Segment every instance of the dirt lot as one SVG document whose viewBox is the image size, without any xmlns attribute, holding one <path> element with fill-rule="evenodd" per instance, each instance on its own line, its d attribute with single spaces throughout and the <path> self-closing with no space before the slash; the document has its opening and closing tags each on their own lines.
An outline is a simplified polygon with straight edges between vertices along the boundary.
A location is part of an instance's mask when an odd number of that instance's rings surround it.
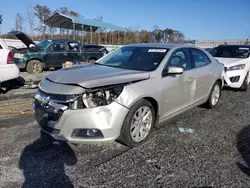
<svg viewBox="0 0 250 188">
<path fill-rule="evenodd" d="M 49 137 L 43 137 L 33 123 L 34 119 L 31 109 L 31 97 L 34 90 L 29 90 L 28 94 L 17 95 L 9 94 L 0 99 L 0 133 L 1 137 L 0 154 L 0 187 L 32 187 L 125 187 L 243 187 L 250 187 L 250 146 L 250 90 L 246 93 L 224 90 L 219 106 L 215 109 L 209 110 L 199 107 L 192 110 L 166 123 L 165 127 L 153 132 L 149 140 L 139 147 L 131 149 L 117 143 L 75 146 L 56 142 L 51 143 Z M 194 129 L 195 133 L 181 133 L 177 130 L 180 126 Z"/>
</svg>

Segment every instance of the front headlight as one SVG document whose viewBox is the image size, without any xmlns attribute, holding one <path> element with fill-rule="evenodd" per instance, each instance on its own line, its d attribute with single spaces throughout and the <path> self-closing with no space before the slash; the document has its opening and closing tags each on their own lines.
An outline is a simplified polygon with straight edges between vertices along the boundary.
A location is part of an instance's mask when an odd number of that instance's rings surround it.
<svg viewBox="0 0 250 188">
<path fill-rule="evenodd" d="M 14 58 L 23 59 L 24 58 L 24 54 L 16 53 L 14 54 Z"/>
<path fill-rule="evenodd" d="M 101 88 L 96 89 L 83 94 L 82 98 L 84 105 L 88 108 L 92 108 L 94 107 L 107 105 L 111 103 L 117 99 L 123 90 L 124 85 L 116 85 L 114 86 L 113 86 Z"/>
<path fill-rule="evenodd" d="M 245 68 L 245 64 L 242 64 L 234 66 L 228 68 L 227 71 L 240 70 L 241 70 Z"/>
</svg>

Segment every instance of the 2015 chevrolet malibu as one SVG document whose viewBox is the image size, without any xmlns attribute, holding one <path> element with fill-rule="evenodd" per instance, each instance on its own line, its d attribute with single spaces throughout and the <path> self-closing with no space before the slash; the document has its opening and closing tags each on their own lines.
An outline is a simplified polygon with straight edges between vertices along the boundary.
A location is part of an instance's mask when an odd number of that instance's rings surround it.
<svg viewBox="0 0 250 188">
<path fill-rule="evenodd" d="M 36 120 L 42 130 L 48 133 L 56 139 L 63 141 L 68 141 L 74 143 L 89 143 L 118 140 L 127 145 L 132 147 L 139 144 L 147 139 L 152 129 L 160 123 L 193 107 L 206 103 L 209 108 L 215 107 L 219 101 L 223 80 L 222 74 L 224 69 L 223 65 L 219 63 L 206 51 L 190 46 L 166 44 L 138 44 L 125 46 L 118 49 L 105 56 L 92 64 L 77 65 L 69 68 L 59 70 L 49 75 L 40 82 L 39 87 L 33 101 L 33 107 L 35 111 Z"/>
</svg>

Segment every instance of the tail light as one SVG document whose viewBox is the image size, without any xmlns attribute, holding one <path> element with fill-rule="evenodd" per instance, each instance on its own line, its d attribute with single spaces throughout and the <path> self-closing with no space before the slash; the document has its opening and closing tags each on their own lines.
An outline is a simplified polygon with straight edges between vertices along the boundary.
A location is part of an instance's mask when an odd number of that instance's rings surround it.
<svg viewBox="0 0 250 188">
<path fill-rule="evenodd" d="M 10 52 L 9 51 L 7 58 L 7 64 L 10 64 L 14 62 L 14 58 L 12 53 Z"/>
</svg>

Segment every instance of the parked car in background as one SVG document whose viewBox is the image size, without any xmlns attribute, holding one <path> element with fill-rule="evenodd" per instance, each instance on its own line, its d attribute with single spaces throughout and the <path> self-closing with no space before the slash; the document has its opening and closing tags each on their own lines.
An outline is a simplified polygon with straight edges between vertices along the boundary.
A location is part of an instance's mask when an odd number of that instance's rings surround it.
<svg viewBox="0 0 250 188">
<path fill-rule="evenodd" d="M 210 50 L 211 52 L 212 48 L 205 48 L 205 50 L 209 52 Z"/>
<path fill-rule="evenodd" d="M 36 43 L 29 37 L 25 34 L 21 32 L 17 31 L 13 31 L 8 34 L 15 35 L 19 39 L 26 45 L 26 48 L 16 49 L 14 54 L 15 62 L 18 66 L 18 67 L 22 69 L 26 69 L 30 73 L 40 73 L 46 68 L 50 68 L 52 67 L 57 68 L 61 68 L 63 63 L 67 61 L 72 61 L 70 62 L 78 61 L 85 62 L 91 60 L 96 60 L 103 56 L 105 49 L 100 48 L 96 51 L 91 52 L 87 50 L 86 51 L 87 47 L 82 49 L 81 43 L 75 40 L 67 39 L 46 39 L 38 43 Z"/>
<path fill-rule="evenodd" d="M 248 89 L 248 85 L 250 81 L 250 76 L 249 72 L 250 68 L 250 45 L 219 45 L 219 46 L 211 50 L 210 53 L 220 62 L 224 64 L 225 68 L 225 85 L 230 87 L 239 89 L 245 91 Z"/>
<path fill-rule="evenodd" d="M 43 131 L 49 134 L 58 140 L 76 143 L 92 143 L 117 140 L 117 139 L 131 147 L 136 146 L 146 140 L 150 134 L 152 130 L 157 124 L 169 119 L 194 107 L 206 103 L 209 109 L 215 107 L 219 100 L 223 83 L 222 73 L 224 68 L 222 64 L 218 63 L 209 53 L 201 49 L 191 46 L 168 44 L 137 44 L 122 47 L 112 52 L 101 58 L 94 63 L 79 65 L 56 71 L 48 75 L 40 82 L 39 87 L 33 101 L 33 106 L 37 123 Z"/>
<path fill-rule="evenodd" d="M 94 62 L 103 56 L 109 53 L 109 52 L 106 48 L 105 46 L 92 44 L 83 44 L 82 46 L 82 50 L 84 57 L 84 61 L 89 62 Z"/>
<path fill-rule="evenodd" d="M 19 77 L 19 68 L 15 65 L 14 60 L 13 54 L 11 51 L 8 47 L 6 43 L 0 37 L 0 87 L 2 83 L 15 79 Z"/>
</svg>

